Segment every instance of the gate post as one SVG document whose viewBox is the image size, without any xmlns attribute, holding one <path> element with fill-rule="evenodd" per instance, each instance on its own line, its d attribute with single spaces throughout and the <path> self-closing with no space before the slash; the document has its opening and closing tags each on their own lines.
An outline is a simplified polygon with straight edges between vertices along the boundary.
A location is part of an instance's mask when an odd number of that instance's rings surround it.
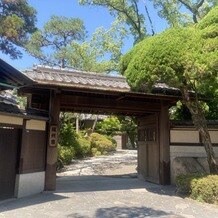
<svg viewBox="0 0 218 218">
<path fill-rule="evenodd" d="M 59 123 L 60 103 L 60 94 L 53 90 L 51 90 L 50 93 L 49 114 L 49 121 L 48 130 L 47 150 L 46 160 L 45 181 L 45 190 L 50 191 L 55 190 L 56 186 L 56 174 L 57 154 L 58 133 L 59 131 Z"/>
<path fill-rule="evenodd" d="M 170 148 L 169 135 L 170 131 L 169 126 L 169 106 L 162 103 L 161 107 L 161 111 L 159 117 L 160 121 L 159 119 L 160 140 L 160 184 L 165 185 L 166 185 L 170 184 Z"/>
</svg>

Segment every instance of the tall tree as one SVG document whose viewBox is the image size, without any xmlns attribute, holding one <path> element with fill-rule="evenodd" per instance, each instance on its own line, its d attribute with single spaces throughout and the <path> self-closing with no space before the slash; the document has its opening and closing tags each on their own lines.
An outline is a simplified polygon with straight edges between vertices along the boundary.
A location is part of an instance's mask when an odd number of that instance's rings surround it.
<svg viewBox="0 0 218 218">
<path fill-rule="evenodd" d="M 120 21 L 126 23 L 129 28 L 132 35 L 134 36 L 135 42 L 139 42 L 140 41 L 146 36 L 145 19 L 144 15 L 140 13 L 139 6 L 139 0 L 79 0 L 80 4 L 85 5 L 92 5 L 101 6 L 107 8 L 111 15 L 113 16 Z"/>
<path fill-rule="evenodd" d="M 165 19 L 166 19 L 170 26 L 177 26 L 182 24 L 186 24 L 190 22 L 198 23 L 198 21 L 204 17 L 209 11 L 210 10 L 218 4 L 217 0 L 150 0 L 158 11 L 159 16 Z"/>
<path fill-rule="evenodd" d="M 15 0 L 17 1 L 9 0 L 0 0 L 0 48 L 1 52 L 10 55 L 12 59 L 19 58 L 23 55 L 22 54 L 18 47 L 23 47 L 26 43 L 29 36 L 31 34 L 36 30 L 35 26 L 36 18 L 36 13 L 35 9 L 30 6 L 26 0 Z"/>
<path fill-rule="evenodd" d="M 134 44 L 144 39 L 147 34 L 148 25 L 150 25 L 151 30 L 153 36 L 155 32 L 154 29 L 154 21 L 152 21 L 146 0 L 142 1 L 136 0 L 79 0 L 79 4 L 86 5 L 100 6 L 106 8 L 110 13 L 113 16 L 117 19 L 123 22 L 123 24 L 128 26 L 131 34 L 134 38 Z M 207 14 L 209 10 L 218 4 L 216 0 L 148 0 L 153 4 L 157 11 L 159 16 L 167 21 L 170 26 L 177 26 L 186 25 L 191 22 L 197 22 Z M 189 19 L 191 15 L 192 19 Z M 147 17 L 147 22 L 145 21 Z"/>
<path fill-rule="evenodd" d="M 118 65 L 121 55 L 121 50 L 123 46 L 123 39 L 126 35 L 126 31 L 120 23 L 114 22 L 109 29 L 105 29 L 102 27 L 98 28 L 92 35 L 90 40 L 82 43 L 75 42 L 75 41 L 71 44 L 68 55 L 68 60 L 71 66 L 81 70 L 97 72 L 107 72 L 118 71 Z"/>
<path fill-rule="evenodd" d="M 119 23 L 114 23 L 110 29 L 106 30 L 103 28 L 98 28 L 89 41 L 87 40 L 86 35 L 87 34 L 84 26 L 82 20 L 73 18 L 53 16 L 45 25 L 43 29 L 34 33 L 26 46 L 27 52 L 39 60 L 42 64 L 46 64 L 52 66 L 59 66 L 63 68 L 68 67 L 72 67 L 79 70 L 99 72 L 110 72 L 118 69 L 118 62 L 121 55 L 121 50 L 123 43 L 123 38 L 126 33 L 125 31 Z"/>
<path fill-rule="evenodd" d="M 218 173 L 218 167 L 215 160 L 215 156 L 210 137 L 207 128 L 207 123 L 205 118 L 203 104 L 200 95 L 211 89 L 215 91 L 214 95 L 217 95 L 218 91 L 217 85 L 218 65 L 218 7 L 216 7 L 208 13 L 208 14 L 199 24 L 192 27 L 180 28 L 173 28 L 153 37 L 151 37 L 139 43 L 128 53 L 123 57 L 121 64 L 121 73 L 126 75 L 129 82 L 133 89 L 140 91 L 149 91 L 154 83 L 158 81 L 162 81 L 173 87 L 180 89 L 182 96 L 182 100 L 189 110 L 192 116 L 192 120 L 194 125 L 200 134 L 206 151 L 210 170 L 211 173 Z"/>
<path fill-rule="evenodd" d="M 73 18 L 60 17 L 56 16 L 52 16 L 50 20 L 45 24 L 43 29 L 38 31 L 33 34 L 30 40 L 26 46 L 27 51 L 33 56 L 38 59 L 44 64 L 53 65 L 59 66 L 64 68 L 67 64 L 67 60 L 66 58 L 70 44 L 74 41 L 83 41 L 85 37 L 86 32 L 82 20 Z"/>
</svg>

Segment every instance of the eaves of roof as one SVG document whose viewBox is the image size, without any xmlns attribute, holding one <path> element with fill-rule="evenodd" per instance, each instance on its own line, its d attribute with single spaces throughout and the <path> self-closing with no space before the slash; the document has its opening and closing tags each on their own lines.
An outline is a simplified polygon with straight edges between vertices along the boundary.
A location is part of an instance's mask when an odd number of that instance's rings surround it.
<svg viewBox="0 0 218 218">
<path fill-rule="evenodd" d="M 34 81 L 29 78 L 19 71 L 10 65 L 6 62 L 4 60 L 0 59 L 0 90 L 12 89 L 18 87 L 35 84 L 34 83 Z"/>
</svg>

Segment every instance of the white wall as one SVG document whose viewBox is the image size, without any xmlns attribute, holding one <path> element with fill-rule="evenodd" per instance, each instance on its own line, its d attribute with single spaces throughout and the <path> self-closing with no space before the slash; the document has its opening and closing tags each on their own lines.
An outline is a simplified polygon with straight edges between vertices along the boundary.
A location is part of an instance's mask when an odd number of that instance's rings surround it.
<svg viewBox="0 0 218 218">
<path fill-rule="evenodd" d="M 206 159 L 207 158 L 206 153 L 206 152 L 203 145 L 202 147 L 202 142 L 200 145 L 200 138 L 199 134 L 195 129 L 191 128 L 183 128 L 179 127 L 181 128 L 174 128 L 170 130 L 170 152 L 171 174 L 171 182 L 174 183 L 176 175 L 177 175 L 184 171 L 185 170 L 181 168 L 183 164 L 184 165 L 191 169 L 193 167 L 191 159 L 193 158 L 197 158 L 208 166 Z M 209 129 L 209 135 L 210 133 L 212 143 L 218 144 L 218 129 Z M 218 147 L 214 146 L 215 157 L 218 158 Z M 179 159 L 184 161 L 185 160 L 188 162 L 185 165 L 184 163 L 180 165 L 177 160 Z M 175 163 L 177 163 L 177 166 L 175 166 Z M 203 168 L 209 168 L 207 167 L 203 166 L 205 167 Z M 188 159 L 184 159 L 184 158 L 188 158 Z"/>
<path fill-rule="evenodd" d="M 34 172 L 36 173 L 21 174 L 17 174 L 16 177 L 15 193 L 15 197 L 17 197 L 19 198 L 35 194 L 42 192 L 44 190 L 45 178 L 45 172 Z"/>
</svg>

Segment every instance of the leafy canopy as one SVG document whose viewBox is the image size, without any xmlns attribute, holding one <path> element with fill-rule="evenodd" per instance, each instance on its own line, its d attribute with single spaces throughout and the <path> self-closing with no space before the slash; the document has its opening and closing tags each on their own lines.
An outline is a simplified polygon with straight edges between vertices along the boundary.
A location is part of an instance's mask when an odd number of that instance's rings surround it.
<svg viewBox="0 0 218 218">
<path fill-rule="evenodd" d="M 107 8 L 110 14 L 116 18 L 116 23 L 117 21 L 125 23 L 128 26 L 131 33 L 134 37 L 135 42 L 141 41 L 146 35 L 145 20 L 145 18 L 139 9 L 139 0 L 88 0 L 79 0 L 79 3 L 83 5 L 90 5 L 101 6 Z"/>
<path fill-rule="evenodd" d="M 52 16 L 50 20 L 47 22 L 42 30 L 39 30 L 33 34 L 30 40 L 26 46 L 27 51 L 33 56 L 40 60 L 44 64 L 54 65 L 58 65 L 62 67 L 66 67 L 66 58 L 70 44 L 74 41 L 80 41 L 84 40 L 86 32 L 83 23 L 80 19 L 74 18 L 68 18 L 64 17 Z"/>
<path fill-rule="evenodd" d="M 149 0 L 149 2 L 145 0 L 141 1 L 137 0 L 79 0 L 79 4 L 93 6 L 102 7 L 106 8 L 111 15 L 114 16 L 115 20 L 121 22 L 125 28 L 129 29 L 129 35 L 132 35 L 134 38 L 134 44 L 144 39 L 148 35 L 148 31 L 150 28 L 153 36 L 155 33 L 155 21 L 152 16 L 150 9 L 153 5 L 159 17 L 167 21 L 168 25 L 171 27 L 175 27 L 187 25 L 191 23 L 196 23 L 200 20 L 214 7 L 218 4 L 217 0 Z"/>
<path fill-rule="evenodd" d="M 0 48 L 1 52 L 10 55 L 10 57 L 14 59 L 19 58 L 23 55 L 17 46 L 23 47 L 27 41 L 29 34 L 32 34 L 36 30 L 35 26 L 36 18 L 36 11 L 30 6 L 26 0 L 18 0 L 14 1 L 10 0 L 0 0 Z"/>
<path fill-rule="evenodd" d="M 170 26 L 174 26 L 174 27 L 182 24 L 182 25 L 193 22 L 196 23 L 202 19 L 211 9 L 217 5 L 217 0 L 150 0 L 158 11 L 158 15 L 162 18 L 166 19 L 166 20 Z"/>
<path fill-rule="evenodd" d="M 118 65 L 121 55 L 121 49 L 123 46 L 123 38 L 125 37 L 126 33 L 125 29 L 121 25 L 115 21 L 109 29 L 105 29 L 102 27 L 98 28 L 92 35 L 90 40 L 88 42 L 87 40 L 81 43 L 75 41 L 71 44 L 67 58 L 70 66 L 72 66 L 77 69 L 88 71 L 99 72 L 105 72 L 118 71 Z"/>
<path fill-rule="evenodd" d="M 103 28 L 98 28 L 89 41 L 85 40 L 87 34 L 82 20 L 76 18 L 72 18 L 53 16 L 45 25 L 43 29 L 34 33 L 26 46 L 27 51 L 33 56 L 39 60 L 42 64 L 46 64 L 51 66 L 58 65 L 63 68 L 68 67 L 72 67 L 79 70 L 99 72 L 108 72 L 118 70 L 118 64 L 121 54 L 121 48 L 123 45 L 123 38 L 126 33 L 125 31 L 119 23 L 114 22 L 110 29 L 106 30 Z"/>
<path fill-rule="evenodd" d="M 128 53 L 124 56 L 121 62 L 121 73 L 126 75 L 129 82 L 132 85 L 133 89 L 144 91 L 148 91 L 155 82 L 162 81 L 174 87 L 180 88 L 187 84 L 191 90 L 196 86 L 200 90 L 213 83 L 214 79 L 217 78 L 218 50 L 218 7 L 216 7 L 197 25 L 185 28 L 174 28 L 167 30 L 160 34 L 149 38 L 139 43 Z"/>
</svg>

